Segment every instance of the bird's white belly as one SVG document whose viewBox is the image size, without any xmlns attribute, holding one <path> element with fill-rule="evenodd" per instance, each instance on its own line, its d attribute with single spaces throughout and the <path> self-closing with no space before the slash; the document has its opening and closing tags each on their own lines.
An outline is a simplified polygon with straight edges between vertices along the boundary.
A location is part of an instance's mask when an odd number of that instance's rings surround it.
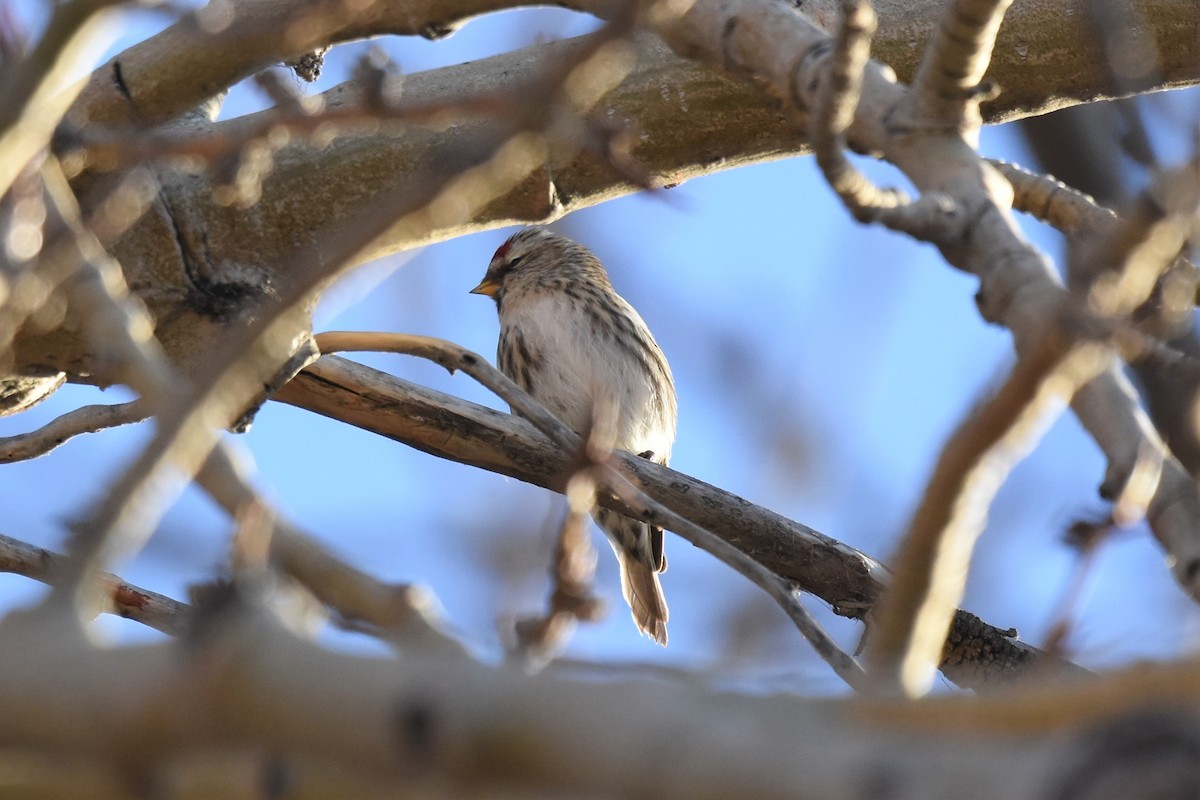
<svg viewBox="0 0 1200 800">
<path fill-rule="evenodd" d="M 594 407 L 615 410 L 617 417 L 616 447 L 635 453 L 651 450 L 662 460 L 669 452 L 674 433 L 664 427 L 661 410 L 640 364 L 628 353 L 596 330 L 594 321 L 567 297 L 547 296 L 506 314 L 505 324 L 519 329 L 531 351 L 539 356 L 532 394 L 565 423 L 577 431 L 589 429 Z"/>
</svg>

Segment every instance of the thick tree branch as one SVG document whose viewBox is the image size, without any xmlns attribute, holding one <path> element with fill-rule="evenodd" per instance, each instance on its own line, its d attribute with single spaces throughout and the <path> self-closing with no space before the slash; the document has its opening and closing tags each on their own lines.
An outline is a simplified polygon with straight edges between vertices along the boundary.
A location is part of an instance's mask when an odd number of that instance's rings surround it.
<svg viewBox="0 0 1200 800">
<path fill-rule="evenodd" d="M 715 691 L 700 681 L 569 680 L 551 669 L 533 678 L 510 666 L 490 667 L 460 654 L 414 652 L 397 659 L 370 658 L 325 650 L 289 632 L 264 613 L 236 605 L 208 619 L 202 636 L 145 646 L 97 649 L 82 639 L 58 640 L 33 619 L 6 619 L 0 628 L 7 655 L 0 664 L 0 746 L 35 753 L 70 754 L 120 764 L 125 786 L 179 786 L 197 761 L 234 770 L 209 769 L 242 796 L 261 795 L 264 772 L 295 795 L 345 798 L 498 796 L 518 798 L 551 796 L 701 798 L 736 797 L 843 800 L 863 797 L 864 768 L 886 780 L 896 771 L 904 776 L 902 797 L 1045 797 L 1070 776 L 1071 754 L 1088 743 L 1086 729 L 997 736 L 1000 725 L 957 727 L 917 736 L 893 706 L 884 725 L 873 705 L 775 695 L 741 695 Z M 239 767 L 249 768 L 250 779 L 231 783 Z M 944 705 L 969 713 L 970 702 Z"/>
<path fill-rule="evenodd" d="M 154 123 L 188 112 L 236 83 L 273 64 L 287 62 L 321 47 L 387 34 L 441 38 L 475 15 L 515 7 L 513 0 L 423 0 L 402 3 L 380 2 L 362 3 L 352 9 L 340 0 L 239 0 L 235 3 L 201 7 L 160 33 L 127 49 L 95 72 L 71 112 L 78 124 L 125 122 Z"/>
<path fill-rule="evenodd" d="M 301 2 L 294 0 L 241 0 L 223 19 L 191 15 L 157 36 L 126 51 L 95 73 L 75 112 L 95 123 L 129 119 L 131 110 L 147 121 L 175 116 L 200 105 L 220 90 L 274 63 L 283 62 L 324 45 L 381 35 L 444 35 L 471 16 L 521 5 L 511 0 L 458 0 L 454 2 L 372 3 L 356 14 L 344 14 L 344 5 L 332 0 Z M 1044 0 L 1018 3 L 1007 18 L 989 74 L 1005 90 L 986 114 L 992 122 L 1113 95 L 1105 54 L 1077 0 Z M 1158 45 L 1161 88 L 1183 86 L 1200 79 L 1192 48 L 1200 23 L 1194 6 L 1185 0 L 1135 0 L 1133 12 L 1148 28 L 1143 34 Z M 903 82 L 912 79 L 919 56 L 938 29 L 944 4 L 938 0 L 879 2 L 881 32 L 874 45 L 877 59 L 892 66 Z M 801 7 L 804 14 L 826 30 L 835 29 L 841 0 L 807 0 Z M 606 18 L 621 6 L 612 0 L 567 0 L 561 4 Z M 763 104 L 750 89 L 733 87 L 727 105 Z M 495 72 L 495 59 L 486 59 L 471 70 L 479 77 Z M 676 61 L 677 78 L 692 70 Z M 687 88 L 685 82 L 674 80 L 662 85 Z"/>
<path fill-rule="evenodd" d="M 122 240 L 115 251 L 159 321 L 159 338 L 179 363 L 190 363 L 205 352 L 213 334 L 213 322 L 178 298 L 204 299 L 231 316 L 231 291 L 288 278 L 275 264 L 285 264 L 297 243 L 315 249 L 334 230 L 377 205 L 379 195 L 402 190 L 427 167 L 474 151 L 495 132 L 481 120 L 464 117 L 436 130 L 421 128 L 346 136 L 323 148 L 297 142 L 276 155 L 276 168 L 263 185 L 260 201 L 248 210 L 217 204 L 211 178 L 164 173 L 161 200 Z M 659 184 L 670 185 L 713 171 L 805 152 L 806 144 L 772 99 L 718 71 L 669 53 L 652 35 L 637 38 L 638 68 L 604 100 L 604 119 L 632 127 L 630 156 Z M 991 76 L 1008 90 L 983 110 L 989 122 L 1105 94 L 1102 54 L 1092 44 L 1093 30 L 1065 11 L 1075 0 L 1017 4 L 1001 31 Z M 397 226 L 357 253 L 356 262 L 407 248 L 513 222 L 542 222 L 641 188 L 602 153 L 551 151 L 530 175 L 468 219 L 418 230 Z M 405 78 L 405 102 L 453 101 L 514 91 L 545 61 L 581 46 L 577 40 L 540 46 Z M 1200 28 L 1200 14 L 1183 0 L 1142 0 L 1143 14 L 1161 45 L 1161 89 L 1200 79 L 1200 67 L 1187 54 Z M 882 24 L 874 44 L 877 58 L 896 67 L 902 77 L 912 75 L 921 43 L 936 29 L 940 2 L 923 0 L 919 3 L 882 3 Z M 21 372 L 63 368 L 76 380 L 85 380 L 94 367 L 88 345 L 68 333 L 28 330 L 18 343 L 15 363 Z M 146 52 L 138 69 L 152 83 L 145 91 L 178 98 L 189 109 L 212 88 L 199 79 L 207 68 L 225 70 L 223 59 L 202 57 L 201 71 L 172 76 Z M 832 27 L 839 3 L 821 0 L 804 4 L 810 19 L 767 3 L 761 10 L 782 14 L 787 25 L 770 30 L 772 37 L 800 21 L 811 44 L 827 38 L 809 19 Z M 233 136 L 259 122 L 252 117 L 209 126 L 197 122 L 187 135 Z M 325 96 L 332 106 L 357 101 L 357 88 L 345 85 Z M 259 66 L 256 54 L 240 51 L 229 54 L 247 75 Z M 188 265 L 207 280 L 199 287 L 187 283 Z M 750 41 L 746 47 L 769 53 L 776 42 Z M 585 9 L 607 15 L 613 6 L 600 2 Z M 100 70 L 94 81 L 111 84 L 111 71 Z M 168 60 L 170 48 L 160 43 L 153 52 Z M 315 30 L 334 21 L 315 16 Z M 790 41 L 783 49 L 803 53 Z"/>
</svg>

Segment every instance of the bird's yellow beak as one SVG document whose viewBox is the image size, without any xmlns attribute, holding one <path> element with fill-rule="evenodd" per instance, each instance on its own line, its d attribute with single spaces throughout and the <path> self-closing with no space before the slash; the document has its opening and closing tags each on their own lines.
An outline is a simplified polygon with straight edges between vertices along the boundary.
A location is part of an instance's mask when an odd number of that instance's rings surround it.
<svg viewBox="0 0 1200 800">
<path fill-rule="evenodd" d="M 485 295 L 489 297 L 493 297 L 499 292 L 501 287 L 499 282 L 490 277 L 485 277 L 477 286 L 469 292 L 473 294 Z"/>
</svg>

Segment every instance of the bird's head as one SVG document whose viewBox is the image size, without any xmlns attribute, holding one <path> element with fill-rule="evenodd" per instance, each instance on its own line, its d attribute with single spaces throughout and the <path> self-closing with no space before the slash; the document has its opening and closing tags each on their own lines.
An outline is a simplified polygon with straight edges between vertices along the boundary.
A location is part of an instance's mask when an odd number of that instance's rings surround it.
<svg viewBox="0 0 1200 800">
<path fill-rule="evenodd" d="M 577 243 L 541 227 L 529 227 L 517 232 L 502 244 L 493 255 L 484 278 L 470 293 L 490 296 L 499 307 L 507 293 L 535 288 L 548 289 L 562 289 L 571 284 L 593 281 L 609 287 L 608 277 L 600 263 L 592 253 Z"/>
</svg>

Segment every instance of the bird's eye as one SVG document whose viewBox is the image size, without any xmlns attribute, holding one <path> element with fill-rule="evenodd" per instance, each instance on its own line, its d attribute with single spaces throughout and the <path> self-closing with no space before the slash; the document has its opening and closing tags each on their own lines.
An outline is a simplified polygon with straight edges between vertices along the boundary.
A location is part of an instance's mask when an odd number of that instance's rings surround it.
<svg viewBox="0 0 1200 800">
<path fill-rule="evenodd" d="M 497 278 L 501 278 L 507 275 L 510 271 L 524 260 L 525 256 L 523 255 L 518 255 L 498 265 L 495 272 Z"/>
</svg>

